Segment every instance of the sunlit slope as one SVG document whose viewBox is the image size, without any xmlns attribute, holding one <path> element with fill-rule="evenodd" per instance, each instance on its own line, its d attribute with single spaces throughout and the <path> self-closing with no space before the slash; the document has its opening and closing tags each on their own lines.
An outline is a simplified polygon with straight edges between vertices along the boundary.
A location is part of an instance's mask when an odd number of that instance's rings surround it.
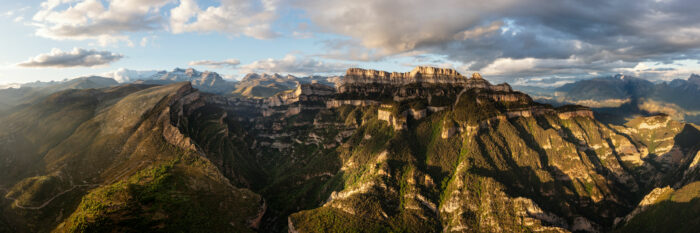
<svg viewBox="0 0 700 233">
<path fill-rule="evenodd" d="M 2 186 L 6 188 L 3 216 L 18 231 L 101 231 L 105 229 L 121 229 L 125 231 L 165 231 L 208 228 L 224 231 L 250 231 L 262 209 L 260 196 L 248 190 L 234 187 L 215 165 L 211 163 L 187 137 L 181 134 L 176 122 L 171 121 L 184 106 L 196 101 L 200 95 L 188 82 L 154 87 L 142 86 L 127 86 L 119 88 L 58 93 L 46 101 L 56 101 L 52 104 L 40 103 L 27 107 L 24 118 L 21 111 L 9 117 L 3 126 L 16 130 L 8 136 L 24 135 L 25 150 L 2 154 L 4 160 L 10 161 Z M 32 126 L 30 122 L 45 122 L 46 126 Z M 31 118 L 34 112 L 44 114 Z M 16 127 L 26 121 L 25 127 Z M 1 148 L 14 148 L 8 144 Z M 231 207 L 239 210 L 230 213 Z"/>
</svg>

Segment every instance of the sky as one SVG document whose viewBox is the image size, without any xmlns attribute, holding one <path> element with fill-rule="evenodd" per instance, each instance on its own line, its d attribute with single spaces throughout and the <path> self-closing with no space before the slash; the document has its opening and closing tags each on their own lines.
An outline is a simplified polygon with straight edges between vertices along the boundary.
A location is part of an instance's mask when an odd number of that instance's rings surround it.
<svg viewBox="0 0 700 233">
<path fill-rule="evenodd" d="M 700 73 L 700 5 L 694 0 L 495 0 L 487 1 L 465 0 L 220 0 L 27 0 L 20 1 L 0 0 L 0 84 L 58 80 L 88 75 L 111 73 L 119 69 L 138 70 L 171 70 L 177 67 L 216 71 L 229 79 L 239 79 L 249 72 L 306 75 L 340 75 L 349 67 L 406 72 L 419 65 L 452 68 L 463 74 L 479 72 L 487 79 L 519 85 L 554 86 L 580 79 L 617 74 L 630 75 L 654 81 L 685 79 L 692 73 Z"/>
</svg>

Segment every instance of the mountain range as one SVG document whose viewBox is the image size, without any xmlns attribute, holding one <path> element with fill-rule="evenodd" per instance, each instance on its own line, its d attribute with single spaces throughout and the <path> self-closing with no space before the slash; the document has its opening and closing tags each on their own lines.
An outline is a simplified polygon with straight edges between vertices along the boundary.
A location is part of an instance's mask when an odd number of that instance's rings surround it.
<svg viewBox="0 0 700 233">
<path fill-rule="evenodd" d="M 538 101 L 554 104 L 578 104 L 595 108 L 605 118 L 609 118 L 619 123 L 626 121 L 635 116 L 656 114 L 661 113 L 669 115 L 675 119 L 700 124 L 700 103 L 694 100 L 700 99 L 700 76 L 693 74 L 687 79 L 676 79 L 669 82 L 653 83 L 647 80 L 623 75 L 619 75 L 582 80 L 573 83 L 569 83 L 557 88 L 534 88 L 526 87 L 522 89 L 537 97 Z"/>
<path fill-rule="evenodd" d="M 634 117 L 620 124 L 600 121 L 598 113 L 585 106 L 541 103 L 506 83 L 492 84 L 477 72 L 467 77 L 450 68 L 419 67 L 404 73 L 351 68 L 342 77 L 301 78 L 278 75 L 249 75 L 226 91 L 207 91 L 229 86 L 215 73 L 179 69 L 145 80 L 82 88 L 69 88 L 29 98 L 18 97 L 19 103 L 0 116 L 0 232 L 414 232 L 695 232 L 700 225 L 700 130 L 697 125 L 662 114 Z M 624 99 L 650 90 L 646 83 L 623 78 L 599 81 L 623 85 L 626 95 L 601 89 L 600 95 Z M 559 90 L 568 93 L 590 93 L 572 84 Z M 677 83 L 668 87 L 686 87 Z"/>
<path fill-rule="evenodd" d="M 142 71 L 123 69 L 99 75 L 82 77 L 62 81 L 38 82 L 19 84 L 12 84 L 0 86 L 0 115 L 14 107 L 23 104 L 22 100 L 27 100 L 31 97 L 43 97 L 49 94 L 68 89 L 83 89 L 109 87 L 127 83 L 134 83 L 156 85 L 163 85 L 186 81 L 191 83 L 194 87 L 201 91 L 228 96 L 234 96 L 244 98 L 266 98 L 283 91 L 294 89 L 298 84 L 315 82 L 334 86 L 339 82 L 340 77 L 311 76 L 307 77 L 298 77 L 291 75 L 284 76 L 277 74 L 258 74 L 252 73 L 248 74 L 240 81 L 223 79 L 218 73 L 207 71 L 201 72 L 191 68 L 186 69 L 176 68 L 171 71 Z"/>
</svg>

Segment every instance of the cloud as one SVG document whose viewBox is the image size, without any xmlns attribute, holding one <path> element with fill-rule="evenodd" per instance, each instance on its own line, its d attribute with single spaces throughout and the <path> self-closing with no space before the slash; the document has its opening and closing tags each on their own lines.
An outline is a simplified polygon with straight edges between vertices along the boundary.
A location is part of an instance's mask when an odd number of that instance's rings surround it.
<svg viewBox="0 0 700 233">
<path fill-rule="evenodd" d="M 451 61 L 466 64 L 468 70 L 481 70 L 504 58 L 519 62 L 518 66 L 564 74 L 573 70 L 562 65 L 573 64 L 575 69 L 588 70 L 587 66 L 600 72 L 614 72 L 615 68 L 627 67 L 646 61 L 672 62 L 681 59 L 698 58 L 700 46 L 700 13 L 700 4 L 695 4 L 693 0 L 630 0 L 612 1 L 602 0 L 580 1 L 500 0 L 487 1 L 442 0 L 438 2 L 415 0 L 357 0 L 350 4 L 343 0 L 308 0 L 297 2 L 296 6 L 304 10 L 311 21 L 323 31 L 342 35 L 337 39 L 339 43 L 327 43 L 331 56 L 353 60 L 372 56 L 356 56 L 373 54 L 375 60 L 415 52 L 444 55 Z M 500 73 L 514 77 L 516 73 Z M 338 44 L 344 45 L 346 49 L 338 49 Z M 608 63 L 622 65 L 616 67 Z"/>
<path fill-rule="evenodd" d="M 151 35 L 149 36 L 142 37 L 139 43 L 139 44 L 141 47 L 145 47 L 149 44 L 154 44 L 154 41 L 159 37 L 155 35 Z"/>
<path fill-rule="evenodd" d="M 548 78 L 517 78 L 510 83 L 515 86 L 530 86 L 550 88 L 559 87 L 569 83 L 571 83 L 587 78 L 579 77 L 550 77 Z"/>
<path fill-rule="evenodd" d="M 695 73 L 700 73 L 700 67 L 692 65 L 696 60 L 680 60 L 682 61 L 677 61 L 667 64 L 655 62 L 641 62 L 632 67 L 620 68 L 615 69 L 618 73 L 651 80 L 668 81 L 679 78 L 685 78 Z"/>
<path fill-rule="evenodd" d="M 210 6 L 205 9 L 201 9 L 195 0 L 181 0 L 179 6 L 171 9 L 170 28 L 173 33 L 196 32 L 220 32 L 236 36 L 243 34 L 244 35 L 259 39 L 267 39 L 280 36 L 271 29 L 271 24 L 277 17 L 277 0 L 222 0 L 219 6 Z"/>
<path fill-rule="evenodd" d="M 105 77 L 112 78 L 121 83 L 132 82 L 138 80 L 143 80 L 159 78 L 159 74 L 165 73 L 165 71 L 151 70 L 134 70 L 123 68 L 119 68 L 119 69 L 112 71 L 100 74 L 98 75 Z"/>
<path fill-rule="evenodd" d="M 189 62 L 188 65 L 193 66 L 207 66 L 213 68 L 217 68 L 226 67 L 233 68 L 239 65 L 240 61 L 237 59 L 226 59 L 228 60 L 218 61 L 207 60 L 193 61 Z"/>
<path fill-rule="evenodd" d="M 50 53 L 40 54 L 24 62 L 18 64 L 18 66 L 27 67 L 54 67 L 58 68 L 81 67 L 90 67 L 104 65 L 122 59 L 123 55 L 106 51 L 88 50 L 77 48 L 75 48 L 71 51 L 61 51 L 60 49 L 54 48 Z"/>
<path fill-rule="evenodd" d="M 107 0 L 105 6 L 101 0 L 78 0 L 76 4 L 71 0 L 49 0 L 41 3 L 41 8 L 33 17 L 37 29 L 36 34 L 43 37 L 60 40 L 68 39 L 77 40 L 93 39 L 103 45 L 120 41 L 128 41 L 128 37 L 123 34 L 127 32 L 148 31 L 160 29 L 164 21 L 159 9 L 172 0 Z"/>
<path fill-rule="evenodd" d="M 353 65 L 342 63 L 338 63 L 326 62 L 306 57 L 298 57 L 289 53 L 288 55 L 281 59 L 275 59 L 271 58 L 263 60 L 255 61 L 251 63 L 240 66 L 240 70 L 244 72 L 269 72 L 291 74 L 305 76 L 303 75 L 326 74 L 335 74 L 344 72 L 348 68 L 353 66 Z"/>
<path fill-rule="evenodd" d="M 31 8 L 27 6 L 13 10 L 9 10 L 4 13 L 4 16 L 9 17 L 13 17 L 11 16 L 17 15 L 24 14 L 22 13 Z"/>
<path fill-rule="evenodd" d="M 300 39 L 304 39 L 313 38 L 314 36 L 313 32 L 312 32 L 308 23 L 304 22 L 302 22 L 297 25 L 296 29 L 292 32 L 292 36 L 295 38 Z"/>
<path fill-rule="evenodd" d="M 221 0 L 219 6 L 211 6 L 201 9 L 195 0 L 55 0 L 47 0 L 41 4 L 40 10 L 33 17 L 34 24 L 37 28 L 36 34 L 43 37 L 59 40 L 94 40 L 103 45 L 124 41 L 128 44 L 133 44 L 126 33 L 166 30 L 176 34 L 187 32 L 219 32 L 235 36 L 244 35 L 260 39 L 276 38 L 279 34 L 273 31 L 271 24 L 277 17 L 277 0 Z M 178 4 L 170 8 L 168 4 Z"/>
</svg>

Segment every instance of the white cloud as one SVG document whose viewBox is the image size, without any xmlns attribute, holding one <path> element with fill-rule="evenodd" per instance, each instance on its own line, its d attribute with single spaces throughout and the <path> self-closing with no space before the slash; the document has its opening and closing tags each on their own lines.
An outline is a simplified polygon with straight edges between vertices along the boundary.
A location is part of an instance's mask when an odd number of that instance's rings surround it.
<svg viewBox="0 0 700 233">
<path fill-rule="evenodd" d="M 193 66 L 205 66 L 213 68 L 217 68 L 226 67 L 233 68 L 239 65 L 240 61 L 237 59 L 226 59 L 228 60 L 218 61 L 207 60 L 193 61 L 189 62 L 188 65 Z"/>
<path fill-rule="evenodd" d="M 276 37 L 279 35 L 271 29 L 271 25 L 277 16 L 277 0 L 222 0 L 219 6 L 212 6 L 202 9 L 198 6 L 197 2 L 193 0 L 181 0 L 179 6 L 171 9 L 170 28 L 173 33 L 194 32 L 220 32 L 236 36 L 243 34 L 244 35 L 259 39 L 267 39 Z"/>
<path fill-rule="evenodd" d="M 149 36 L 142 37 L 139 43 L 139 45 L 142 47 L 146 47 L 150 42 L 150 44 L 154 44 L 154 40 L 158 39 L 157 38 L 157 36 L 153 35 Z"/>
<path fill-rule="evenodd" d="M 17 9 L 11 10 L 6 11 L 4 14 L 6 17 L 11 17 L 15 15 L 18 15 L 22 14 L 30 8 L 29 6 L 25 6 Z"/>
<path fill-rule="evenodd" d="M 341 63 L 326 62 L 306 57 L 298 57 L 289 53 L 288 55 L 281 59 L 275 59 L 271 58 L 254 62 L 240 66 L 241 71 L 250 73 L 253 72 L 269 72 L 289 74 L 304 76 L 304 75 L 325 74 L 335 74 L 344 72 L 348 68 L 352 67 L 353 65 Z"/>
<path fill-rule="evenodd" d="M 115 79 L 116 81 L 121 83 L 130 82 L 134 81 L 139 80 L 153 79 L 158 77 L 158 72 L 164 72 L 166 71 L 148 70 L 132 70 L 123 68 L 119 68 L 119 69 L 105 73 L 99 75 L 101 76 Z"/>
<path fill-rule="evenodd" d="M 111 44 L 122 41 L 128 44 L 133 44 L 126 34 L 132 32 L 154 31 L 168 29 L 175 34 L 187 32 L 219 32 L 234 36 L 245 35 L 260 39 L 272 38 L 279 35 L 272 30 L 272 23 L 277 17 L 277 0 L 221 0 L 219 6 L 210 6 L 202 10 L 195 0 L 47 0 L 41 4 L 40 10 L 33 15 L 33 25 L 37 26 L 36 34 L 43 37 L 59 40 L 94 40 L 100 45 Z M 176 4 L 169 12 L 165 11 L 167 4 Z M 13 11 L 6 14 L 14 14 Z"/>
<path fill-rule="evenodd" d="M 700 74 L 700 66 L 696 65 L 697 60 L 682 60 L 667 64 L 655 62 L 640 62 L 633 67 L 619 68 L 614 70 L 622 74 L 629 75 L 641 78 L 653 80 L 660 80 L 669 81 L 681 77 L 688 77 L 692 74 Z"/>
<path fill-rule="evenodd" d="M 59 40 L 67 39 L 80 40 L 92 39 L 103 45 L 120 41 L 128 41 L 128 37 L 123 34 L 126 32 L 130 32 L 156 30 L 162 28 L 163 17 L 160 13 L 160 8 L 173 0 L 108 0 L 104 6 L 101 0 L 78 0 L 76 4 L 74 0 L 49 0 L 41 3 L 41 9 L 32 17 L 37 27 L 36 35 Z"/>
<path fill-rule="evenodd" d="M 313 38 L 314 36 L 313 32 L 310 29 L 310 27 L 308 23 L 302 22 L 297 25 L 296 29 L 292 32 L 292 36 L 295 38 L 300 39 L 304 39 Z"/>
<path fill-rule="evenodd" d="M 148 38 L 147 37 L 143 37 L 140 42 L 140 44 L 139 42 L 140 46 L 144 47 L 146 46 L 148 42 Z"/>
<path fill-rule="evenodd" d="M 497 75 L 518 74 L 516 73 L 532 70 L 536 65 L 537 59 L 532 58 L 518 59 L 505 58 L 501 58 L 496 60 L 492 63 L 485 67 L 479 70 L 479 72 L 485 75 Z"/>
<path fill-rule="evenodd" d="M 118 60 L 124 57 L 123 55 L 106 51 L 88 50 L 77 48 L 75 48 L 71 51 L 63 51 L 54 47 L 50 53 L 40 54 L 24 62 L 18 64 L 18 66 L 27 67 L 54 67 L 58 68 L 79 67 L 90 67 L 104 65 Z"/>
</svg>

